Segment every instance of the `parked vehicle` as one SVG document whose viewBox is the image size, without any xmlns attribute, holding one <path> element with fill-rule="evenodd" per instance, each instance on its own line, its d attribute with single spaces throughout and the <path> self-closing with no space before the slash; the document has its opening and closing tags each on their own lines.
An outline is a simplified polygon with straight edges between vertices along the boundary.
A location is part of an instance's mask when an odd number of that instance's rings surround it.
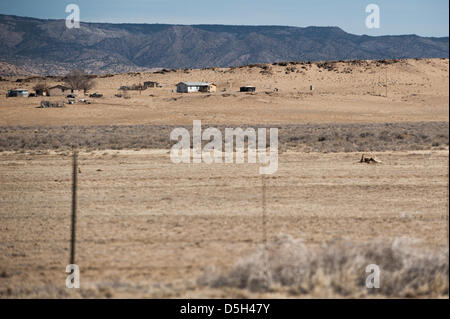
<svg viewBox="0 0 450 319">
<path fill-rule="evenodd" d="M 79 102 L 86 104 L 90 104 L 92 103 L 88 100 L 84 99 L 80 99 Z"/>
</svg>

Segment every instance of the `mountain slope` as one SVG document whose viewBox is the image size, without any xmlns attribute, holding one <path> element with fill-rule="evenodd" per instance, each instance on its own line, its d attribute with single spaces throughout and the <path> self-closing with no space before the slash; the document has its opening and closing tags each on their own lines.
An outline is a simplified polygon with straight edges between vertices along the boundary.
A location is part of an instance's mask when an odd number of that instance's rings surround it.
<svg viewBox="0 0 450 319">
<path fill-rule="evenodd" d="M 26 77 L 33 76 L 36 75 L 26 71 L 24 68 L 16 66 L 6 62 L 0 61 L 0 76 L 9 76 Z"/>
<path fill-rule="evenodd" d="M 277 26 L 178 25 L 155 24 L 126 24 L 82 23 L 80 29 L 66 29 L 64 20 L 45 20 L 13 16 L 0 15 L 0 60 L 23 67 L 29 72 L 45 74 L 60 74 L 75 68 L 82 68 L 92 73 L 113 73 L 144 70 L 157 67 L 174 68 L 198 68 L 212 66 L 223 66 L 282 61 L 327 60 L 406 58 L 449 57 L 448 38 L 425 38 L 414 35 L 373 37 L 352 35 L 336 27 L 309 27 L 305 28 Z"/>
</svg>

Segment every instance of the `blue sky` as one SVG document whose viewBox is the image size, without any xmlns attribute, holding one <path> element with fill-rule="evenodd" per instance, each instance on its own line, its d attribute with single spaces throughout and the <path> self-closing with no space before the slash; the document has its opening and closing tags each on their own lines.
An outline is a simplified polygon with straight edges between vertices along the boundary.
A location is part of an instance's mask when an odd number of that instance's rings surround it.
<svg viewBox="0 0 450 319">
<path fill-rule="evenodd" d="M 0 5 L 0 13 L 41 18 L 62 19 L 66 17 L 65 8 L 67 4 L 73 3 L 79 5 L 81 13 L 81 20 L 87 22 L 136 23 L 210 24 L 268 25 L 313 26 L 338 26 L 350 33 L 374 35 L 415 34 L 423 36 L 449 36 L 449 0 L 329 0 L 278 0 L 274 1 L 264 0 L 224 0 L 220 1 L 176 0 L 41 0 L 1 0 Z M 380 8 L 381 25 L 379 29 L 366 29 L 365 24 L 366 15 L 365 8 L 370 3 L 377 4 Z"/>
</svg>

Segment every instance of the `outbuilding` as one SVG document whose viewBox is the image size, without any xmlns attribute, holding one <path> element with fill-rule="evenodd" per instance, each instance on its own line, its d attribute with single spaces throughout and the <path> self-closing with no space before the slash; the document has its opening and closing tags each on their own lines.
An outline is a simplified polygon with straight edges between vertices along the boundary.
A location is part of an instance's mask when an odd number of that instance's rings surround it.
<svg viewBox="0 0 450 319">
<path fill-rule="evenodd" d="M 177 84 L 177 92 L 180 93 L 184 93 L 203 92 L 208 92 L 206 93 L 216 92 L 216 86 L 214 83 L 202 82 L 181 82 Z"/>
<path fill-rule="evenodd" d="M 240 87 L 240 92 L 254 92 L 256 91 L 256 87 L 252 86 L 242 86 L 244 87 Z"/>
<path fill-rule="evenodd" d="M 145 83 L 144 81 L 144 86 L 145 90 L 147 88 L 155 88 L 160 86 L 158 82 L 151 81 L 147 81 Z"/>
<path fill-rule="evenodd" d="M 24 89 L 11 89 L 13 90 L 8 90 L 7 97 L 27 97 L 29 93 L 28 90 Z"/>
<path fill-rule="evenodd" d="M 62 85 L 57 85 L 52 87 L 47 90 L 47 96 L 60 96 L 72 93 L 72 90 L 69 88 Z"/>
</svg>

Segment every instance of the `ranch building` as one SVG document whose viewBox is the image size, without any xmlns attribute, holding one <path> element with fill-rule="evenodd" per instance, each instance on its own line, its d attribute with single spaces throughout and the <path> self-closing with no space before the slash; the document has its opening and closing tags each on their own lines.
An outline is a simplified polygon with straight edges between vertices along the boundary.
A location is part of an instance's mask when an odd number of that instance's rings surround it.
<svg viewBox="0 0 450 319">
<path fill-rule="evenodd" d="M 57 85 L 52 87 L 47 90 L 47 96 L 60 96 L 72 93 L 72 90 L 69 88 L 62 85 Z"/>
<path fill-rule="evenodd" d="M 181 82 L 177 84 L 177 92 L 180 93 L 206 92 L 207 93 L 216 92 L 216 86 L 214 83 L 200 82 Z"/>
</svg>

